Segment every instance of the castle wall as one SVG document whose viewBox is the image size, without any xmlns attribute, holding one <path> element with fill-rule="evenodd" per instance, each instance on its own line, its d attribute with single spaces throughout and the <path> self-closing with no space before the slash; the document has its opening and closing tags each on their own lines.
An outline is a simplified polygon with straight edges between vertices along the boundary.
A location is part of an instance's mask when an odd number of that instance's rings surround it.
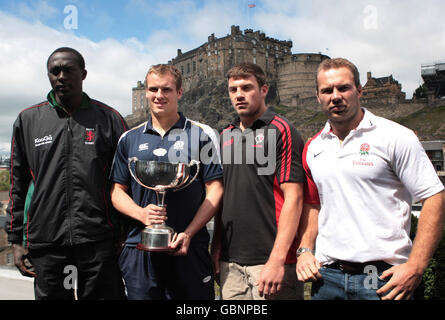
<svg viewBox="0 0 445 320">
<path fill-rule="evenodd" d="M 221 38 L 216 38 L 213 33 L 208 39 L 208 42 L 196 49 L 185 53 L 178 49 L 178 56 L 171 61 L 181 72 L 183 76 L 183 86 L 184 90 L 188 90 L 201 79 L 213 77 L 218 78 L 225 78 L 228 71 L 234 65 L 245 62 L 251 62 L 259 65 L 265 71 L 268 81 L 276 81 L 278 76 L 277 71 L 278 59 L 291 54 L 292 41 L 282 41 L 266 37 L 265 34 L 258 31 L 254 32 L 249 29 L 245 30 L 243 34 L 238 27 L 232 26 L 231 34 Z"/>
<path fill-rule="evenodd" d="M 291 56 L 287 56 L 280 61 L 278 65 L 278 90 L 280 98 L 282 104 L 290 106 L 296 106 L 304 99 L 314 97 L 316 93 L 316 71 L 321 61 L 328 58 L 327 56 L 319 54 L 296 54 Z"/>
</svg>

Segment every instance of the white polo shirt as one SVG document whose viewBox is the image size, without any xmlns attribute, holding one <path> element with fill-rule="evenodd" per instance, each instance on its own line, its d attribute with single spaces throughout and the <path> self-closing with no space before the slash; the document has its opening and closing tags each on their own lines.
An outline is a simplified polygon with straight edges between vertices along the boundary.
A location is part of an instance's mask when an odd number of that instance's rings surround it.
<svg viewBox="0 0 445 320">
<path fill-rule="evenodd" d="M 316 242 L 316 258 L 323 264 L 328 264 L 336 260 L 359 262 L 383 260 L 393 265 L 405 263 L 413 246 L 409 237 L 411 216 L 410 211 L 412 202 L 425 199 L 443 190 L 444 188 L 416 135 L 410 130 L 394 122 L 374 115 L 365 109 L 364 117 L 357 128 L 351 131 L 341 145 L 338 138 L 332 133 L 329 120 L 323 130 L 306 143 L 303 155 L 303 164 L 308 178 L 308 189 L 305 195 L 305 203 L 321 204 L 318 220 L 318 234 Z"/>
</svg>

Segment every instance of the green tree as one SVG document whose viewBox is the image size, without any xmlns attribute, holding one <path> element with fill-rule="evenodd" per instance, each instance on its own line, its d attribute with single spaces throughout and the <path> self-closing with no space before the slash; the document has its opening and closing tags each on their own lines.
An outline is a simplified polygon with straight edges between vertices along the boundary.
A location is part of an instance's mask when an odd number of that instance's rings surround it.
<svg viewBox="0 0 445 320">
<path fill-rule="evenodd" d="M 445 232 L 443 232 L 441 240 L 425 272 L 421 284 L 415 292 L 414 297 L 417 300 L 445 300 Z M 413 241 L 417 229 L 418 219 L 414 216 L 412 216 L 411 225 L 411 232 L 410 236 Z"/>
<path fill-rule="evenodd" d="M 7 170 L 3 170 L 5 171 L 0 171 L 0 191 L 8 191 L 9 189 L 9 184 L 10 186 L 9 179 L 9 171 Z"/>
</svg>

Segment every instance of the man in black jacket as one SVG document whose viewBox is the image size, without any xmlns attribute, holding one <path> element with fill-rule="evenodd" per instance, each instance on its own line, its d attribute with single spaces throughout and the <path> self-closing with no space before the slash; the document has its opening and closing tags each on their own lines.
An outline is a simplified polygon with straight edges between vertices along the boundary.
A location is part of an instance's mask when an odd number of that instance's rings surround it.
<svg viewBox="0 0 445 320">
<path fill-rule="evenodd" d="M 115 242 L 118 227 L 116 214 L 110 201 L 108 177 L 117 143 L 121 134 L 127 130 L 126 123 L 118 112 L 103 103 L 89 98 L 82 90 L 82 84 L 87 74 L 83 57 L 75 49 L 63 47 L 56 50 L 51 54 L 47 62 L 48 75 L 52 88 L 45 101 L 22 111 L 14 123 L 11 148 L 10 189 L 10 199 L 7 211 L 8 217 L 5 226 L 8 236 L 8 241 L 12 243 L 16 266 L 24 276 L 35 277 L 35 299 L 73 299 L 76 288 L 78 299 L 119 299 L 124 297 L 122 281 L 117 265 Z M 25 213 L 25 201 L 30 183 L 35 187 L 28 209 Z"/>
</svg>

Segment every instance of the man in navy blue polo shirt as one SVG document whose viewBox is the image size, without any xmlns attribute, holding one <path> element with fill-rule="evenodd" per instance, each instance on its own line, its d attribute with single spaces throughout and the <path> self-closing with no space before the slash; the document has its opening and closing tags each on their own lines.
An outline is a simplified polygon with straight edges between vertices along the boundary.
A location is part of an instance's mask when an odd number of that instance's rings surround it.
<svg viewBox="0 0 445 320">
<path fill-rule="evenodd" d="M 150 108 L 150 116 L 147 122 L 126 132 L 120 139 L 115 156 L 111 176 L 113 183 L 111 195 L 114 207 L 130 218 L 130 226 L 127 240 L 119 261 L 125 282 L 129 299 L 214 299 L 213 275 L 211 259 L 208 251 L 209 239 L 206 224 L 214 215 L 220 204 L 223 192 L 221 179 L 222 175 L 217 138 L 213 130 L 209 127 L 186 118 L 178 111 L 178 102 L 182 95 L 182 76 L 175 66 L 162 64 L 151 67 L 146 76 L 146 95 Z M 155 192 L 141 186 L 132 178 L 128 169 L 128 159 L 134 157 L 143 160 L 154 160 L 175 163 L 188 163 L 192 160 L 200 161 L 200 169 L 196 180 L 189 186 L 176 192 L 167 192 L 165 202 L 166 208 L 158 207 Z M 175 253 L 141 251 L 136 248 L 141 239 L 141 232 L 145 226 L 164 222 L 177 232 L 169 246 Z"/>
</svg>

